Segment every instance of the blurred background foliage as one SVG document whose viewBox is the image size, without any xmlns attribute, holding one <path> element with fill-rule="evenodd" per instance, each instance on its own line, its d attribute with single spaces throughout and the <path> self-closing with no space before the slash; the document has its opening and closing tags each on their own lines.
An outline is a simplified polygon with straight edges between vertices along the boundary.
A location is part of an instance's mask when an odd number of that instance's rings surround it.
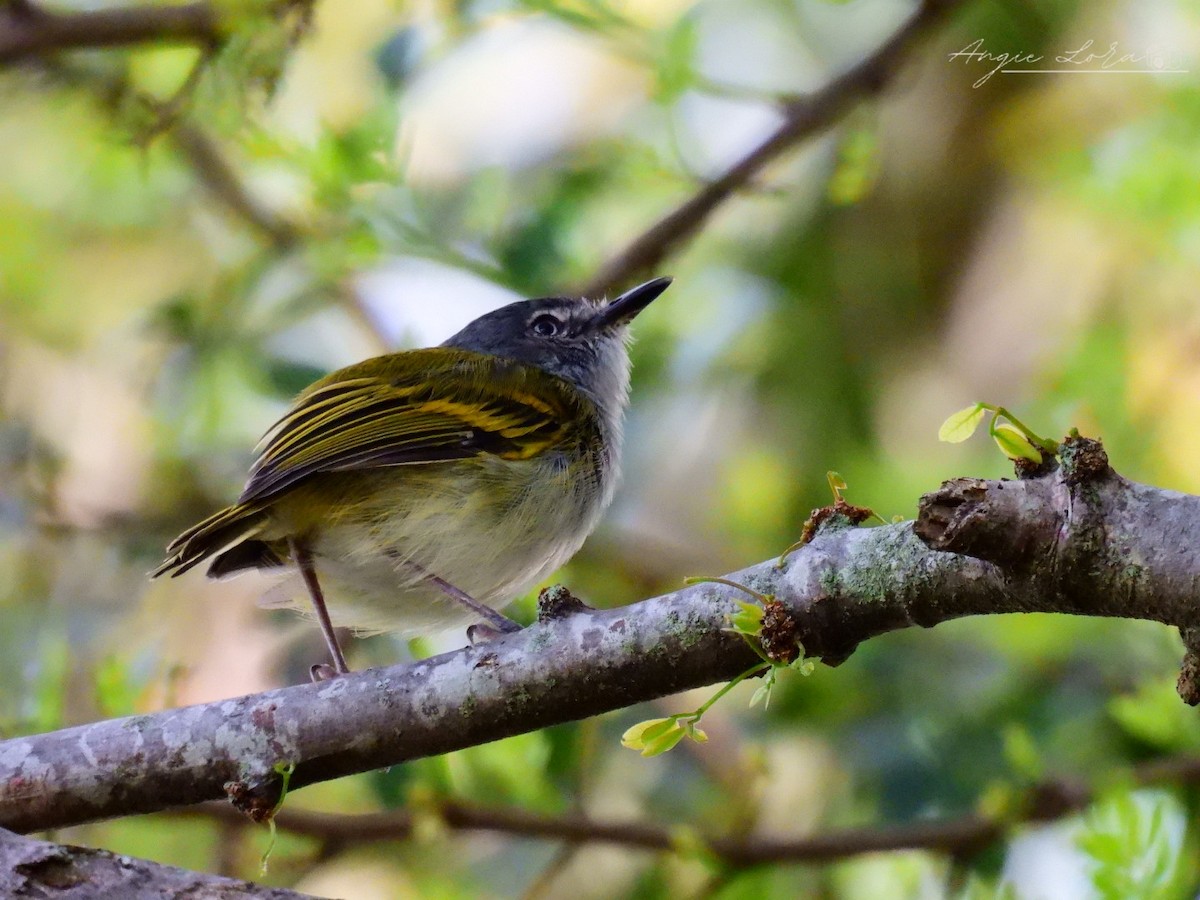
<svg viewBox="0 0 1200 900">
<path fill-rule="evenodd" d="M 391 348 L 437 343 L 477 314 L 512 299 L 571 290 L 642 230 L 762 140 L 780 122 L 778 100 L 817 88 L 874 49 L 913 9 L 902 0 L 319 1 L 310 21 L 266 3 L 220 3 L 232 37 L 216 51 L 174 46 L 73 53 L 0 73 L 0 536 L 0 723 L 6 736 L 296 683 L 321 651 L 315 628 L 256 606 L 263 580 L 147 582 L 167 538 L 237 495 L 255 442 L 298 389 L 327 370 Z M 939 446 L 936 427 L 948 413 L 978 399 L 1007 404 L 1040 432 L 1100 435 L 1124 476 L 1183 491 L 1200 491 L 1200 87 L 1200 6 L 1195 0 L 968 2 L 913 57 L 882 101 L 863 105 L 771 167 L 662 267 L 676 286 L 638 322 L 625 485 L 605 524 L 559 578 L 597 605 L 619 605 L 770 557 L 795 540 L 809 509 L 828 502 L 827 470 L 843 473 L 851 501 L 909 518 L 921 493 L 954 475 L 1005 476 L 1007 464 L 986 440 Z M 1174 632 L 1146 623 L 1007 615 L 874 639 L 839 668 L 783 681 L 767 711 L 745 709 L 753 685 L 740 688 L 705 719 L 712 741 L 647 761 L 617 745 L 622 729 L 659 711 L 637 709 L 297 792 L 287 803 L 342 812 L 428 806 L 431 798 L 679 824 L 707 833 L 799 836 L 841 827 L 1001 810 L 1014 791 L 1046 775 L 1103 777 L 1112 788 L 1082 816 L 1016 831 L 1008 844 L 961 861 L 913 851 L 828 864 L 726 871 L 699 852 L 665 854 L 450 833 L 429 815 L 410 842 L 333 852 L 283 833 L 264 876 L 257 863 L 267 839 L 193 819 L 145 817 L 73 829 L 58 838 L 342 897 L 1191 897 L 1197 877 L 1194 789 L 1129 791 L 1119 774 L 1144 757 L 1200 750 L 1200 726 L 1171 690 L 1181 648 Z M 978 39 L 988 51 L 1055 55 L 1091 41 L 1145 57 L 1125 67 L 1189 70 L 1191 74 L 998 74 L 973 86 L 995 64 L 949 57 Z M 353 642 L 351 663 L 360 667 L 461 645 L 462 635 L 443 635 L 412 648 L 386 637 Z M 670 712 L 694 707 L 700 695 L 665 701 Z"/>
</svg>

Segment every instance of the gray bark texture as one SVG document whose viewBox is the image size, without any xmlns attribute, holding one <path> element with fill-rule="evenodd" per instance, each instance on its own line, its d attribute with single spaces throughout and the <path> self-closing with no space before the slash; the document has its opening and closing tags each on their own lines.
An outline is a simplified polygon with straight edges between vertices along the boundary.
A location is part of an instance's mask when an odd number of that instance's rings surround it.
<svg viewBox="0 0 1200 900">
<path fill-rule="evenodd" d="M 357 672 L 334 680 L 151 714 L 101 722 L 0 742 L 0 825 L 21 833 L 228 797 L 253 819 L 269 817 L 280 797 L 282 769 L 291 767 L 290 788 L 486 742 L 729 679 L 759 659 L 741 637 L 728 631 L 728 617 L 748 595 L 728 585 L 704 583 L 626 607 L 596 611 L 545 591 L 539 621 L 519 633 L 419 662 Z M 1198 702 L 1196 646 L 1200 620 L 1200 498 L 1132 483 L 1113 473 L 1098 443 L 1079 439 L 1063 453 L 1062 468 L 1018 481 L 958 479 L 923 497 L 918 521 L 872 528 L 853 528 L 853 508 L 840 503 L 821 512 L 813 539 L 780 564 L 772 559 L 727 577 L 778 600 L 786 614 L 775 617 L 763 644 L 799 641 L 807 654 L 835 666 L 872 636 L 915 625 L 925 627 L 970 614 L 1041 612 L 1148 619 L 1179 627 L 1189 648 L 1179 685 L 1186 701 Z"/>
<path fill-rule="evenodd" d="M 55 844 L 25 837 L 0 829 L 0 896 L 14 900 L 22 898 L 54 898 L 58 900 L 96 900 L 100 898 L 119 898 L 123 900 L 171 900 L 175 898 L 218 900 L 241 898 L 259 898 L 263 900 L 302 900 L 311 896 L 284 889 L 268 888 L 248 882 L 199 873 L 94 849 Z"/>
</svg>

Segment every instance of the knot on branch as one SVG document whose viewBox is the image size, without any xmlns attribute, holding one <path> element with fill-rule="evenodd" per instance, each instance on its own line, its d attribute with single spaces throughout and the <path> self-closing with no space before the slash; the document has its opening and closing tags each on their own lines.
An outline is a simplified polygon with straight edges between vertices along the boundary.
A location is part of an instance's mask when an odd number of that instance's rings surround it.
<svg viewBox="0 0 1200 900">
<path fill-rule="evenodd" d="M 1195 628 L 1179 629 L 1186 648 L 1177 682 L 1177 692 L 1183 701 L 1189 705 L 1194 706 L 1200 705 L 1200 629 Z"/>
<path fill-rule="evenodd" d="M 988 494 L 988 481 L 972 478 L 961 478 L 943 482 L 939 490 L 923 495 L 920 500 L 917 519 L 914 523 L 914 532 L 932 549 L 968 552 L 965 548 L 958 546 L 961 534 L 969 532 L 976 519 L 982 517 L 983 502 Z"/>
<path fill-rule="evenodd" d="M 797 659 L 800 653 L 799 630 L 798 623 L 784 604 L 776 599 L 763 604 L 762 626 L 760 636 L 760 642 L 764 652 L 773 662 L 789 664 Z"/>
<path fill-rule="evenodd" d="M 576 613 L 588 611 L 594 609 L 573 594 L 569 589 L 562 585 L 553 585 L 540 590 L 537 601 L 537 621 L 542 622 L 565 618 Z"/>
<path fill-rule="evenodd" d="M 231 781 L 224 784 L 224 790 L 234 808 L 259 825 L 271 819 L 282 799 L 283 791 L 283 779 L 277 775 L 254 783 L 244 780 Z"/>
<path fill-rule="evenodd" d="M 914 533 L 932 549 L 962 554 L 997 565 L 1013 576 L 1040 581 L 1040 589 L 1079 600 L 1074 606 L 1081 611 L 1095 611 L 1094 597 L 1114 594 L 1113 577 L 1129 568 L 1111 546 L 1110 527 L 1117 500 L 1109 491 L 1078 491 L 1071 487 L 1107 473 L 1107 459 L 1098 442 L 1080 438 L 1071 445 L 1072 481 L 1068 481 L 1065 468 L 1039 478 L 991 481 L 966 477 L 944 482 L 938 490 L 921 497 Z"/>
<path fill-rule="evenodd" d="M 813 509 L 809 517 L 804 523 L 799 543 L 802 546 L 807 544 L 822 530 L 836 531 L 857 526 L 875 514 L 871 509 L 851 504 L 840 498 L 834 504 Z"/>
<path fill-rule="evenodd" d="M 1109 459 L 1100 441 L 1073 434 L 1065 438 L 1061 446 L 1060 455 L 1062 466 L 1062 481 L 1072 487 L 1105 477 L 1112 471 L 1109 465 Z"/>
<path fill-rule="evenodd" d="M 1075 551 L 1095 557 L 1105 543 L 1102 519 L 1112 513 L 1113 500 L 1098 493 L 1081 494 L 1073 488 L 1107 479 L 1112 472 L 1102 442 L 1072 433 L 1060 446 L 1061 469 L 1055 464 L 1038 477 L 1030 477 L 1034 472 L 1025 470 L 1017 482 L 962 478 L 944 482 L 939 489 L 921 498 L 914 532 L 932 549 L 961 553 L 1004 566 L 1028 566 L 1047 554 L 1069 555 Z M 1059 528 L 1061 522 L 1070 522 L 1070 534 L 1064 535 Z M 1053 464 L 1053 458 L 1047 456 L 1040 465 Z"/>
<path fill-rule="evenodd" d="M 1059 465 L 1058 460 L 1050 454 L 1042 454 L 1042 459 L 1038 462 L 1023 458 L 1012 459 L 1012 463 L 1018 479 L 1023 480 L 1039 478 L 1052 473 L 1058 469 Z"/>
</svg>

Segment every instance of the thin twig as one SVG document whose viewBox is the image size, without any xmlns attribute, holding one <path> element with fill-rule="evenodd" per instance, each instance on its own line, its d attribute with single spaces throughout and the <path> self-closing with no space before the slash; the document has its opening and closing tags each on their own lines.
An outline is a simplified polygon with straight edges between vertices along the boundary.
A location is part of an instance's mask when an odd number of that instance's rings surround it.
<svg viewBox="0 0 1200 900">
<path fill-rule="evenodd" d="M 207 191 L 228 209 L 266 236 L 277 250 L 286 250 L 295 245 L 299 237 L 298 231 L 291 223 L 267 210 L 252 196 L 214 142 L 202 129 L 189 123 L 178 123 L 171 132 L 173 139 Z"/>
<path fill-rule="evenodd" d="M 923 0 L 916 13 L 875 52 L 816 92 L 796 98 L 784 105 L 785 119 L 775 132 L 722 174 L 638 236 L 602 266 L 595 276 L 578 292 L 586 296 L 602 295 L 657 267 L 674 249 L 697 234 L 717 208 L 749 183 L 768 163 L 803 140 L 824 130 L 862 98 L 880 93 L 891 81 L 911 46 L 962 0 Z"/>
<path fill-rule="evenodd" d="M 211 4 L 203 1 L 174 6 L 144 6 L 90 10 L 70 13 L 52 13 L 26 2 L 0 11 L 0 65 L 72 49 L 129 46 L 144 43 L 214 43 L 222 38 L 218 16 Z"/>
</svg>

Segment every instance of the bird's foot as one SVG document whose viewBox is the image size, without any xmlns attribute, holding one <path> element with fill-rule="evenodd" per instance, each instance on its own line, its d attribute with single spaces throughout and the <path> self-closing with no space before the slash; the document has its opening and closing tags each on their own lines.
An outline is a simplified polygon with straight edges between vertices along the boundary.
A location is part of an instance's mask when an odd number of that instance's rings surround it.
<svg viewBox="0 0 1200 900">
<path fill-rule="evenodd" d="M 310 677 L 313 683 L 319 683 L 332 680 L 349 672 L 340 672 L 332 665 L 325 663 L 319 663 L 310 666 Z"/>
<path fill-rule="evenodd" d="M 486 623 L 476 623 L 467 628 L 467 638 L 472 645 L 490 642 L 509 634 L 522 630 L 523 626 L 505 617 L 501 617 L 510 627 L 497 627 L 498 623 L 494 624 Z"/>
<path fill-rule="evenodd" d="M 572 593 L 568 588 L 561 584 L 557 584 L 540 590 L 537 602 L 537 621 L 542 622 L 565 618 L 576 613 L 590 611 L 594 609 Z"/>
</svg>

